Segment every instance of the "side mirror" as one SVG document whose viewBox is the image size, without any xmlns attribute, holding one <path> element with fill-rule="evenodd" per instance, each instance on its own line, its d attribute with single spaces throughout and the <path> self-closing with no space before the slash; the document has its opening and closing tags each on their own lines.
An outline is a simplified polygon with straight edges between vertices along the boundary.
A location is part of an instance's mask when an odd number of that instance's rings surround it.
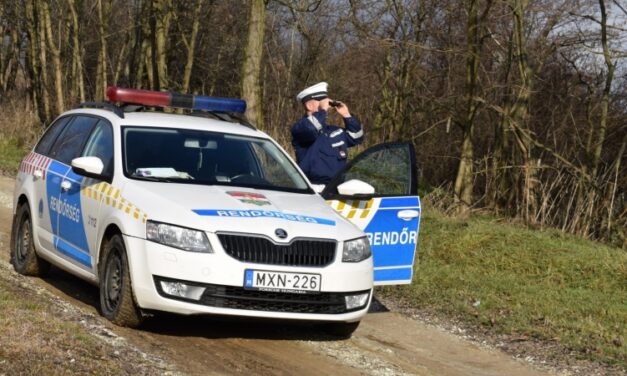
<svg viewBox="0 0 627 376">
<path fill-rule="evenodd" d="M 72 169 L 75 173 L 80 175 L 98 179 L 106 178 L 101 174 L 103 173 L 104 165 L 100 158 L 91 156 L 86 157 L 81 157 L 73 159 L 71 162 Z"/>
<path fill-rule="evenodd" d="M 349 196 L 356 195 L 373 195 L 375 192 L 375 188 L 371 185 L 365 182 L 356 179 L 352 179 L 341 184 L 337 186 L 338 193 L 341 195 L 345 195 Z"/>
</svg>

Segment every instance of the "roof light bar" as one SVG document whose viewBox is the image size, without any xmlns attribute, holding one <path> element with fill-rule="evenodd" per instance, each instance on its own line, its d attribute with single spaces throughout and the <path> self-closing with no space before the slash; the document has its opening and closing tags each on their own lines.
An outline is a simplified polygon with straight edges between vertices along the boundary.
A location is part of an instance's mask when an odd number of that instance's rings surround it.
<svg viewBox="0 0 627 376">
<path fill-rule="evenodd" d="M 113 86 L 109 86 L 106 92 L 108 99 L 112 102 L 118 102 L 148 106 L 161 107 L 171 107 L 218 112 L 227 112 L 244 113 L 246 109 L 246 102 L 241 99 L 226 98 L 203 96 L 170 92 L 165 92 L 120 88 Z"/>
</svg>

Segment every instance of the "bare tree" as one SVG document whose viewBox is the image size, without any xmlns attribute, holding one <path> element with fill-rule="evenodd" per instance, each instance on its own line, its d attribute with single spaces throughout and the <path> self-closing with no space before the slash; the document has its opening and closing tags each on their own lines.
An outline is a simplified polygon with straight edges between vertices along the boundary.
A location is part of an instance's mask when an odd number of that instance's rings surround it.
<svg viewBox="0 0 627 376">
<path fill-rule="evenodd" d="M 261 102 L 262 100 L 261 95 L 262 91 L 260 78 L 261 74 L 261 64 L 263 52 L 263 45 L 265 30 L 265 22 L 266 2 L 263 0 L 250 0 L 249 25 L 246 48 L 244 54 L 244 60 L 242 66 L 242 76 L 241 87 L 242 96 L 247 102 L 247 117 L 260 128 L 263 128 L 263 115 Z"/>
<path fill-rule="evenodd" d="M 482 46 L 485 39 L 483 26 L 493 1 L 488 1 L 481 15 L 479 15 L 479 0 L 468 0 L 467 41 L 466 72 L 465 86 L 466 94 L 466 102 L 465 117 L 461 126 L 463 132 L 459 165 L 454 187 L 455 200 L 459 205 L 460 214 L 467 215 L 473 200 L 474 177 L 473 170 L 474 159 L 473 144 L 473 131 L 475 120 L 480 103 L 477 99 L 479 66 Z"/>
</svg>

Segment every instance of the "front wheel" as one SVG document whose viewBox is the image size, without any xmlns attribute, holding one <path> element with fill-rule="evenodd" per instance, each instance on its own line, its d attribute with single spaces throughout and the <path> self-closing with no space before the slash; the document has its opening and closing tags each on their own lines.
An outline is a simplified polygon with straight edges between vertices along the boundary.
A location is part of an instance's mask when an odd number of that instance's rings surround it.
<svg viewBox="0 0 627 376">
<path fill-rule="evenodd" d="M 127 256 L 124 244 L 121 235 L 115 235 L 104 245 L 103 254 L 99 269 L 100 301 L 101 311 L 104 317 L 117 325 L 134 328 L 140 325 L 143 320 L 141 312 L 135 303 L 133 296 Z"/>
<path fill-rule="evenodd" d="M 349 339 L 358 327 L 361 321 L 356 322 L 346 323 L 342 322 L 336 323 L 328 323 L 323 325 L 323 330 L 329 334 L 343 339 Z"/>
<path fill-rule="evenodd" d="M 43 276 L 50 270 L 50 263 L 44 260 L 37 255 L 34 247 L 33 226 L 31 218 L 29 206 L 26 202 L 25 204 L 20 205 L 14 218 L 12 229 L 11 262 L 17 272 L 24 275 L 39 276 Z"/>
</svg>

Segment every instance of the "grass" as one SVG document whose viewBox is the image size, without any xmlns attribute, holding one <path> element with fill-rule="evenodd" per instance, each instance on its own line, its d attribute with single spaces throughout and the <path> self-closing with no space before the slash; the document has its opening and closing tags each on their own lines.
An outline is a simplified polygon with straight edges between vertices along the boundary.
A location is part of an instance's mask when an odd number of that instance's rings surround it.
<svg viewBox="0 0 627 376">
<path fill-rule="evenodd" d="M 0 375 L 62 375 L 112 375 L 145 373 L 151 368 L 146 368 L 144 360 L 128 354 L 116 354 L 117 349 L 124 352 L 123 348 L 118 348 L 104 342 L 95 337 L 83 326 L 77 323 L 82 318 L 70 317 L 60 308 L 51 303 L 46 296 L 24 287 L 8 270 L 0 266 Z"/>
<path fill-rule="evenodd" d="M 4 175 L 14 176 L 17 172 L 21 160 L 27 152 L 24 146 L 21 146 L 17 139 L 13 138 L 4 138 L 3 136 L 0 140 L 0 174 L 6 174 Z"/>
<path fill-rule="evenodd" d="M 538 231 L 502 223 L 491 217 L 480 216 L 467 220 L 451 218 L 434 211 L 425 211 L 423 214 L 416 269 L 413 284 L 406 286 L 380 288 L 379 293 L 385 297 L 397 299 L 412 308 L 432 311 L 454 317 L 474 326 L 483 326 L 491 332 L 558 342 L 586 358 L 627 368 L 626 334 L 627 328 L 627 254 L 624 250 L 565 235 L 556 230 Z"/>
</svg>

